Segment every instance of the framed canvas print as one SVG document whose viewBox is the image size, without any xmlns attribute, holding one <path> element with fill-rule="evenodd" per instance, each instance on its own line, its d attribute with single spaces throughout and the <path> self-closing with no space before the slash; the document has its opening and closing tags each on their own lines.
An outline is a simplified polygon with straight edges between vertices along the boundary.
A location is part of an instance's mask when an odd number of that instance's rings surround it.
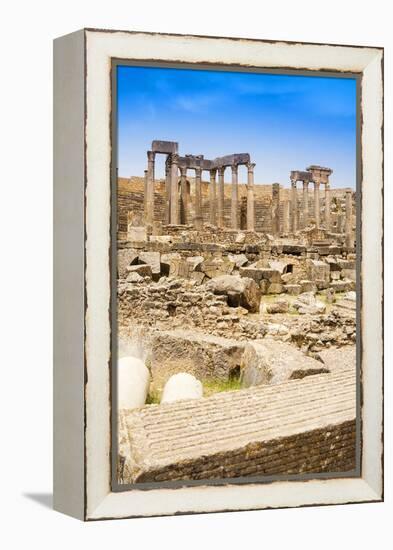
<svg viewBox="0 0 393 550">
<path fill-rule="evenodd" d="M 55 331 L 54 336 L 54 503 L 57 510 L 85 520 L 381 501 L 383 497 L 383 257 L 383 50 L 379 48 L 86 29 L 54 40 Z"/>
</svg>

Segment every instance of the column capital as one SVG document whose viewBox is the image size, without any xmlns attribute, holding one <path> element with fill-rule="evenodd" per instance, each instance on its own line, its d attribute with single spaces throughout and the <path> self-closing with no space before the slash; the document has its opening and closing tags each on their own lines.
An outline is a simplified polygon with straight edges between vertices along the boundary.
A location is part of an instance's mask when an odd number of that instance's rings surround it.
<svg viewBox="0 0 393 550">
<path fill-rule="evenodd" d="M 179 160 L 179 155 L 177 154 L 172 154 L 171 156 L 171 160 L 172 164 L 178 164 Z"/>
<path fill-rule="evenodd" d="M 305 180 L 302 181 L 303 187 L 304 189 L 308 189 L 309 181 Z"/>
<path fill-rule="evenodd" d="M 320 185 L 320 181 L 313 181 L 314 187 L 315 189 L 319 189 Z"/>
<path fill-rule="evenodd" d="M 147 151 L 148 162 L 149 161 L 150 161 L 154 162 L 155 160 L 155 152 L 148 150 L 150 151 Z"/>
<path fill-rule="evenodd" d="M 237 174 L 238 170 L 238 164 L 233 164 L 232 163 L 231 168 L 233 174 Z"/>
<path fill-rule="evenodd" d="M 214 178 L 217 172 L 217 168 L 214 168 L 209 170 L 210 174 L 210 176 L 214 176 Z"/>
<path fill-rule="evenodd" d="M 183 176 L 187 176 L 187 167 L 185 166 L 179 166 L 180 172 L 182 177 Z"/>
<path fill-rule="evenodd" d="M 292 188 L 296 188 L 297 186 L 297 180 L 293 178 L 291 178 L 291 186 Z"/>
<path fill-rule="evenodd" d="M 251 171 L 251 173 L 254 169 L 256 165 L 257 164 L 253 163 L 250 162 L 246 164 L 248 171 Z"/>
<path fill-rule="evenodd" d="M 220 166 L 222 167 L 218 167 L 217 170 L 219 175 L 222 176 L 224 175 L 225 170 L 225 166 Z"/>
</svg>

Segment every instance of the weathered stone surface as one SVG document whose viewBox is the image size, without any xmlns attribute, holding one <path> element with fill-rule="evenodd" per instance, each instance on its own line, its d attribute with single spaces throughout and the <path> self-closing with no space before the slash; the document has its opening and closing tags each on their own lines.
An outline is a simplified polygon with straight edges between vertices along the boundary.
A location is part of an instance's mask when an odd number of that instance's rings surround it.
<svg viewBox="0 0 393 550">
<path fill-rule="evenodd" d="M 210 260 L 206 260 L 200 265 L 200 269 L 207 277 L 212 278 L 216 278 L 223 275 L 228 275 L 232 273 L 235 264 L 228 259 L 224 258 L 217 257 Z"/>
<path fill-rule="evenodd" d="M 341 271 L 342 277 L 344 279 L 348 279 L 355 282 L 356 280 L 356 270 L 354 269 L 342 269 L 342 273 Z"/>
<path fill-rule="evenodd" d="M 186 260 L 190 267 L 190 271 L 196 271 L 196 270 L 200 271 L 201 264 L 203 263 L 204 259 L 204 257 L 199 255 L 199 256 L 188 257 Z"/>
<path fill-rule="evenodd" d="M 231 375 L 239 370 L 241 358 L 244 348 L 244 343 L 229 339 L 217 337 L 195 331 L 176 330 L 160 332 L 152 338 L 151 349 L 149 360 L 152 377 L 152 386 L 158 390 L 162 389 L 169 377 L 180 372 L 186 372 L 201 380 L 227 380 Z"/>
<path fill-rule="evenodd" d="M 151 267 L 151 271 L 153 275 L 160 274 L 161 269 L 160 260 L 160 253 L 158 252 L 147 252 L 143 251 L 139 253 L 138 258 L 139 263 L 148 265 Z"/>
<path fill-rule="evenodd" d="M 356 346 L 352 345 L 348 345 L 339 348 L 333 347 L 321 351 L 317 354 L 323 362 L 326 367 L 332 372 L 341 371 L 346 369 L 351 370 L 351 368 L 355 374 L 356 370 Z"/>
<path fill-rule="evenodd" d="M 132 271 L 128 273 L 126 280 L 129 283 L 141 283 L 144 281 L 144 277 L 141 276 L 141 275 L 134 271 Z"/>
<path fill-rule="evenodd" d="M 278 386 L 260 386 L 234 392 L 225 392 L 202 399 L 148 406 L 136 411 L 125 412 L 120 415 L 120 448 L 124 458 L 124 465 L 119 476 L 122 483 L 172 480 L 230 478 L 244 476 L 286 474 L 313 472 L 352 471 L 355 466 L 355 440 L 356 390 L 354 373 L 345 369 L 341 372 L 311 376 L 301 380 L 291 380 Z"/>
<path fill-rule="evenodd" d="M 260 289 L 253 279 L 231 275 L 222 275 L 224 276 L 217 277 L 208 282 L 206 286 L 216 294 L 228 296 L 228 304 L 234 306 L 234 307 L 241 306 L 252 312 L 258 312 L 259 310 L 261 295 Z"/>
<path fill-rule="evenodd" d="M 118 360 L 118 409 L 131 409 L 141 407 L 145 404 L 149 387 L 150 377 L 149 371 L 142 360 L 136 357 L 127 356 L 123 357 Z"/>
<path fill-rule="evenodd" d="M 271 314 L 275 314 L 280 313 L 280 314 L 287 313 L 289 308 L 289 304 L 287 300 L 283 299 L 282 299 L 273 303 L 267 304 L 266 307 L 266 312 Z"/>
<path fill-rule="evenodd" d="M 277 384 L 290 379 L 303 378 L 306 376 L 325 372 L 329 371 L 322 363 L 312 358 L 305 355 L 291 344 L 269 339 L 252 341 L 246 345 L 241 364 L 241 380 L 243 387 L 248 387 L 263 384 Z"/>
<path fill-rule="evenodd" d="M 246 277 L 251 278 L 258 283 L 262 280 L 266 280 L 272 283 L 281 283 L 281 275 L 278 270 L 266 267 L 261 267 L 259 262 L 246 267 L 240 268 L 239 272 L 242 277 Z"/>
<path fill-rule="evenodd" d="M 142 277 L 151 277 L 152 275 L 152 269 L 150 265 L 144 264 L 140 264 L 142 265 L 132 265 L 127 267 L 128 274 L 132 273 L 136 273 Z"/>
<path fill-rule="evenodd" d="M 147 234 L 146 227 L 142 226 L 141 227 L 133 226 L 129 226 L 127 232 L 127 240 L 131 242 L 146 242 L 147 240 Z"/>
<path fill-rule="evenodd" d="M 267 289 L 267 293 L 270 294 L 281 294 L 284 290 L 284 286 L 280 283 L 270 283 Z"/>
<path fill-rule="evenodd" d="M 309 291 L 315 292 L 316 290 L 316 285 L 313 281 L 307 280 L 301 280 L 300 283 L 301 287 L 301 291 L 302 293 L 311 292 Z"/>
<path fill-rule="evenodd" d="M 203 387 L 201 382 L 192 375 L 188 373 L 181 372 L 174 375 L 169 378 L 164 387 L 161 399 L 161 403 L 167 403 L 187 399 L 200 399 L 203 395 Z"/>
<path fill-rule="evenodd" d="M 180 253 L 176 252 L 172 252 L 170 253 L 165 253 L 161 255 L 161 270 L 164 275 L 174 276 L 178 276 L 180 263 L 183 261 Z"/>
<path fill-rule="evenodd" d="M 119 249 L 117 256 L 117 260 L 118 278 L 124 278 L 128 275 L 127 267 L 137 262 L 138 257 L 138 253 L 135 249 L 131 248 L 124 249 Z"/>
<path fill-rule="evenodd" d="M 268 335 L 275 336 L 284 336 L 288 335 L 289 331 L 288 327 L 286 325 L 277 323 L 269 323 L 266 325 L 267 333 Z"/>
<path fill-rule="evenodd" d="M 331 288 L 336 292 L 347 292 L 353 290 L 353 288 L 352 287 L 354 283 L 350 281 L 336 281 L 331 283 Z"/>
<path fill-rule="evenodd" d="M 167 244 L 171 244 L 173 241 L 173 236 L 169 235 L 152 235 L 149 237 L 149 241 L 152 242 Z"/>
<path fill-rule="evenodd" d="M 283 288 L 286 293 L 290 295 L 299 295 L 301 292 L 301 285 L 297 284 L 285 284 Z"/>
<path fill-rule="evenodd" d="M 228 254 L 228 259 L 235 264 L 236 267 L 239 268 L 245 266 L 248 262 L 247 256 L 244 254 Z"/>
<path fill-rule="evenodd" d="M 312 314 L 310 315 L 320 314 L 324 313 L 326 309 L 326 305 L 321 301 L 316 299 L 313 292 L 306 292 L 299 295 L 296 301 L 292 304 L 295 309 L 297 309 L 300 314 Z"/>
<path fill-rule="evenodd" d="M 197 284 L 202 284 L 205 278 L 205 277 L 204 273 L 196 271 L 194 271 L 190 273 L 190 278 L 195 281 L 196 281 Z"/>
<path fill-rule="evenodd" d="M 308 271 L 310 280 L 315 281 L 319 280 L 320 281 L 325 281 L 327 285 L 330 280 L 330 265 L 322 261 L 316 260 L 309 260 L 308 265 Z"/>
</svg>

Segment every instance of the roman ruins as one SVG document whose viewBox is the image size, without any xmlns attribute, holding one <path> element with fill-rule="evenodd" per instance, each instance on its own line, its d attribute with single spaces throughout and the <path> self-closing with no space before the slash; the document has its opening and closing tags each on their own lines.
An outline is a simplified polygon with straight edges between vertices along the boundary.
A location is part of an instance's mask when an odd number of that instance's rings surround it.
<svg viewBox="0 0 393 550">
<path fill-rule="evenodd" d="M 118 229 L 117 233 L 118 321 L 118 353 L 122 384 L 119 378 L 119 447 L 118 478 L 120 483 L 228 478 L 250 476 L 353 471 L 356 465 L 356 369 L 356 195 L 351 188 L 331 188 L 329 180 L 333 169 L 312 164 L 303 170 L 291 170 L 287 184 L 254 182 L 254 164 L 248 153 L 236 153 L 209 160 L 202 155 L 179 155 L 179 143 L 154 140 L 148 153 L 144 177 L 117 178 Z M 155 178 L 157 155 L 164 155 L 165 178 Z"/>
</svg>

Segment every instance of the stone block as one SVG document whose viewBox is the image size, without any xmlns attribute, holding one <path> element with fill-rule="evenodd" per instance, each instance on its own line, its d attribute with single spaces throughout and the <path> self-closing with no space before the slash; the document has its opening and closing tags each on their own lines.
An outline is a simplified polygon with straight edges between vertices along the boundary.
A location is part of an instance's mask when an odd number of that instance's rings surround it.
<svg viewBox="0 0 393 550">
<path fill-rule="evenodd" d="M 126 248 L 118 250 L 117 257 L 117 269 L 119 278 L 124 278 L 128 275 L 127 267 L 137 262 L 138 258 L 138 251 L 132 248 Z"/>
<path fill-rule="evenodd" d="M 282 299 L 273 303 L 267 304 L 266 307 L 266 312 L 270 314 L 283 314 L 288 312 L 289 306 L 288 301 L 284 299 Z"/>
<path fill-rule="evenodd" d="M 243 387 L 247 387 L 266 384 L 278 384 L 293 379 L 305 378 L 305 376 L 329 372 L 329 369 L 325 367 L 322 363 L 304 354 L 291 344 L 281 342 L 271 339 L 265 339 L 247 343 L 244 352 L 241 363 L 241 370 L 240 379 Z"/>
<path fill-rule="evenodd" d="M 160 254 L 159 252 L 151 251 L 144 251 L 139 253 L 138 261 L 139 263 L 149 265 L 151 269 L 153 275 L 159 275 L 161 271 Z"/>
<path fill-rule="evenodd" d="M 264 267 L 260 267 L 253 263 L 252 265 L 245 267 L 240 268 L 239 273 L 242 277 L 247 277 L 252 279 L 258 283 L 263 279 L 268 281 L 271 283 L 281 283 L 281 274 L 278 270 L 270 268 Z"/>
<path fill-rule="evenodd" d="M 182 260 L 182 256 L 177 252 L 172 252 L 170 253 L 161 254 L 161 271 L 163 275 L 172 276 L 178 276 L 179 270 L 179 266 Z"/>
<path fill-rule="evenodd" d="M 196 271 L 194 271 L 190 273 L 190 278 L 191 280 L 195 280 L 197 284 L 202 284 L 205 278 L 205 277 L 204 273 Z"/>
<path fill-rule="evenodd" d="M 152 277 L 152 269 L 150 265 L 144 264 L 140 264 L 142 265 L 134 265 L 127 267 L 128 274 L 129 273 L 136 273 L 142 277 Z"/>
<path fill-rule="evenodd" d="M 335 281 L 330 284 L 330 287 L 336 292 L 347 292 L 353 290 L 351 283 L 351 281 Z"/>
<path fill-rule="evenodd" d="M 129 272 L 127 276 L 126 281 L 130 283 L 141 283 L 144 281 L 144 277 L 141 276 L 141 275 L 134 271 L 135 272 Z"/>
<path fill-rule="evenodd" d="M 300 283 L 301 287 L 301 291 L 302 293 L 309 292 L 314 292 L 317 290 L 316 285 L 313 281 L 307 280 L 301 280 Z"/>
<path fill-rule="evenodd" d="M 297 284 L 285 284 L 283 288 L 286 293 L 290 295 L 299 295 L 301 292 L 301 285 Z"/>
<path fill-rule="evenodd" d="M 310 280 L 314 281 L 319 280 L 323 280 L 329 283 L 330 277 L 330 267 L 328 263 L 316 260 L 308 260 L 308 276 Z"/>
<path fill-rule="evenodd" d="M 146 227 L 142 226 L 141 227 L 133 226 L 129 226 L 127 232 L 127 240 L 133 242 L 146 242 L 147 240 L 147 232 Z"/>
<path fill-rule="evenodd" d="M 234 263 L 237 268 L 240 268 L 246 265 L 248 262 L 247 256 L 244 254 L 228 254 L 228 259 L 232 262 Z"/>
<path fill-rule="evenodd" d="M 232 375 L 239 371 L 241 359 L 244 349 L 244 343 L 234 340 L 215 336 L 192 330 L 179 330 L 157 332 L 152 338 L 151 347 L 149 358 L 152 380 L 152 387 L 158 391 L 162 390 L 167 380 L 174 374 L 186 372 L 201 380 L 228 380 Z"/>
<path fill-rule="evenodd" d="M 261 292 L 259 287 L 253 279 L 231 275 L 223 275 L 210 280 L 206 285 L 214 294 L 223 295 L 228 295 L 228 305 L 235 307 L 241 306 L 252 312 L 258 312 L 261 298 Z"/>
<path fill-rule="evenodd" d="M 171 244 L 173 241 L 173 237 L 170 235 L 152 235 L 149 237 L 149 241 L 151 242 L 165 244 Z"/>
<path fill-rule="evenodd" d="M 280 283 L 270 283 L 268 287 L 267 293 L 270 294 L 280 294 L 284 292 L 284 286 Z"/>
<path fill-rule="evenodd" d="M 316 279 L 315 282 L 317 289 L 320 290 L 327 289 L 330 283 L 330 281 L 326 281 L 325 279 Z"/>
<path fill-rule="evenodd" d="M 228 275 L 232 273 L 235 264 L 228 259 L 224 258 L 217 257 L 210 260 L 206 260 L 202 262 L 200 266 L 200 270 L 208 277 L 212 279 L 219 276 Z"/>
<path fill-rule="evenodd" d="M 201 265 L 204 261 L 204 257 L 202 256 L 195 256 L 191 257 L 188 257 L 186 260 L 190 267 L 190 271 L 200 271 Z"/>
<path fill-rule="evenodd" d="M 341 275 L 343 279 L 348 279 L 352 281 L 356 282 L 356 269 L 348 269 L 344 268 L 341 272 Z"/>
</svg>

